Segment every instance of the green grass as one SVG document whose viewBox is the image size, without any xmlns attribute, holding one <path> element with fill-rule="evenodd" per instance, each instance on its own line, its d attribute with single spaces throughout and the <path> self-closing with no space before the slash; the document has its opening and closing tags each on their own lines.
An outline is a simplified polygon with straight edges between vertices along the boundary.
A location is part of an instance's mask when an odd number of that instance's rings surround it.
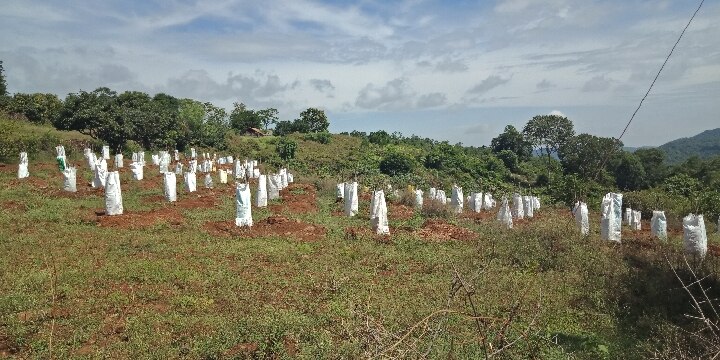
<svg viewBox="0 0 720 360">
<path fill-rule="evenodd" d="M 13 171 L 1 171 L 0 178 L 0 341 L 10 356 L 25 358 L 292 358 L 421 357 L 425 350 L 428 357 L 480 358 L 490 349 L 482 339 L 493 342 L 493 350 L 504 343 L 494 336 L 502 332 L 509 341 L 526 334 L 501 354 L 508 358 L 645 358 L 658 346 L 657 330 L 674 324 L 687 326 L 682 314 L 691 309 L 663 257 L 665 253 L 677 268 L 682 239 L 674 235 L 667 245 L 641 246 L 628 231 L 621 246 L 607 245 L 599 240 L 597 214 L 592 214 L 593 233 L 587 239 L 577 235 L 571 218 L 560 209 L 543 208 L 539 219 L 511 230 L 501 228 L 495 221 L 449 220 L 478 233 L 474 241 L 429 241 L 397 228 L 420 228 L 424 220 L 420 215 L 408 220 L 390 220 L 392 235 L 388 243 L 366 235 L 355 240 L 344 239 L 347 226 L 369 228 L 366 203 L 361 203 L 361 215 L 351 219 L 331 214 L 340 208 L 329 193 L 321 193 L 316 214 L 285 215 L 327 228 L 327 237 L 306 243 L 290 238 L 215 238 L 202 229 L 205 222 L 231 220 L 234 216 L 234 202 L 229 192 L 216 208 L 183 210 L 184 223 L 178 226 L 164 223 L 136 230 L 99 227 L 87 218 L 105 205 L 100 195 L 81 199 L 62 198 L 17 181 Z M 142 198 L 161 194 L 162 189 L 143 189 L 123 174 L 124 207 L 131 211 L 152 211 L 166 204 L 149 204 Z M 47 181 L 50 188 L 60 188 L 60 174 L 55 170 L 32 170 L 30 175 Z M 448 296 L 456 270 L 472 291 L 468 297 L 463 290 Z M 399 339 L 424 318 L 443 308 L 457 312 L 432 316 L 427 326 L 417 326 L 403 341 Z M 709 273 L 717 269 L 718 260 L 709 256 L 702 268 Z M 467 314 L 500 319 L 477 325 Z M 268 210 L 253 211 L 255 222 L 270 215 Z M 711 243 L 720 244 L 717 234 L 710 235 Z M 502 324 L 510 318 L 508 330 L 501 332 Z M 146 178 L 158 176 L 148 168 Z M 24 210 L 10 204 L 24 204 Z"/>
</svg>

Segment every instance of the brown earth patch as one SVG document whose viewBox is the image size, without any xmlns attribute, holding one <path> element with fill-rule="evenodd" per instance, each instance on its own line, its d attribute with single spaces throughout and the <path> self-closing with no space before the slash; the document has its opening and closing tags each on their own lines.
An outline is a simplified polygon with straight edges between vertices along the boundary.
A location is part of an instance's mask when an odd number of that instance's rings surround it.
<svg viewBox="0 0 720 360">
<path fill-rule="evenodd" d="M 437 219 L 427 219 L 420 230 L 416 231 L 417 235 L 425 239 L 428 239 L 444 241 L 455 240 L 468 241 L 473 239 L 477 236 L 475 233 L 467 229 L 453 225 Z"/>
<path fill-rule="evenodd" d="M 95 196 L 104 197 L 104 188 L 94 188 L 88 185 L 82 185 L 78 184 L 76 187 L 77 192 L 72 192 L 66 191 L 61 188 L 53 189 L 50 193 L 52 196 L 66 198 L 75 199 L 79 199 L 86 198 L 90 196 Z"/>
<path fill-rule="evenodd" d="M 464 218 L 472 220 L 476 222 L 482 222 L 494 220 L 496 219 L 496 213 L 495 213 L 491 211 L 484 210 L 478 213 L 477 213 L 473 211 L 466 211 L 462 214 L 462 218 Z"/>
<path fill-rule="evenodd" d="M 28 206 L 24 203 L 18 202 L 19 201 L 9 200 L 11 201 L 7 201 L 0 203 L 0 208 L 9 210 L 13 210 L 26 211 Z"/>
<path fill-rule="evenodd" d="M 292 220 L 282 216 L 275 215 L 256 223 L 251 227 L 240 227 L 236 226 L 234 220 L 214 222 L 205 222 L 204 229 L 212 235 L 223 237 L 229 237 L 233 236 L 237 237 L 252 238 L 276 236 L 285 237 L 296 240 L 305 241 L 314 241 L 326 235 L 326 229 L 320 226 L 305 223 L 298 220 Z"/>
<path fill-rule="evenodd" d="M 224 355 L 231 358 L 242 355 L 245 356 L 250 356 L 257 351 L 259 347 L 257 343 L 241 343 L 234 346 L 224 352 Z"/>
<path fill-rule="evenodd" d="M 710 254 L 717 257 L 720 257 L 720 246 L 715 245 L 711 244 L 708 244 L 708 254 Z"/>
<path fill-rule="evenodd" d="M 318 211 L 317 200 L 317 192 L 314 186 L 309 184 L 300 184 L 294 183 L 289 185 L 286 189 L 281 190 L 280 195 L 282 200 L 281 204 L 268 205 L 268 207 L 273 213 L 278 214 L 286 211 L 293 214 L 315 213 Z"/>
<path fill-rule="evenodd" d="M 388 219 L 406 220 L 410 219 L 415 216 L 415 212 L 413 208 L 406 205 L 398 204 L 388 203 Z"/>
<path fill-rule="evenodd" d="M 9 358 L 18 352 L 19 348 L 15 342 L 6 335 L 0 331 L 0 356 Z"/>
<path fill-rule="evenodd" d="M 29 177 L 22 179 L 13 179 L 6 184 L 12 187 L 19 186 L 25 184 L 30 187 L 34 189 L 48 189 L 49 185 L 48 181 L 31 175 Z"/>
<path fill-rule="evenodd" d="M 95 221 L 98 226 L 105 227 L 135 229 L 144 228 L 165 222 L 173 226 L 180 226 L 184 220 L 181 214 L 175 208 L 162 208 L 151 211 L 139 212 L 126 211 L 121 215 L 109 216 L 105 214 L 105 210 L 100 210 L 95 212 Z"/>
</svg>

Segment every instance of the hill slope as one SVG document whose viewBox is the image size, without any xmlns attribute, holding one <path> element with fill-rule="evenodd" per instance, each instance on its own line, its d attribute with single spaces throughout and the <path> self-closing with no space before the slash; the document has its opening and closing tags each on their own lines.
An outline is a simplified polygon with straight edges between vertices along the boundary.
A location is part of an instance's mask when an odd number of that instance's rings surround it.
<svg viewBox="0 0 720 360">
<path fill-rule="evenodd" d="M 658 147 L 667 153 L 667 161 L 670 163 L 677 163 L 685 160 L 693 155 L 697 155 L 702 158 L 707 158 L 716 155 L 720 155 L 720 128 L 711 130 L 707 130 L 693 137 L 676 139 Z"/>
</svg>

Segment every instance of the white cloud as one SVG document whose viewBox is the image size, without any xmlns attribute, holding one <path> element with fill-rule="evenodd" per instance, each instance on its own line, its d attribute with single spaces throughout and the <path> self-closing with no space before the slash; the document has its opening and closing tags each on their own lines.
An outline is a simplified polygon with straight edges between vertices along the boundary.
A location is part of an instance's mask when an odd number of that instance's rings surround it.
<svg viewBox="0 0 720 360">
<path fill-rule="evenodd" d="M 557 116 L 566 117 L 566 115 L 565 114 L 558 110 L 553 110 L 547 115 L 553 115 Z"/>
</svg>

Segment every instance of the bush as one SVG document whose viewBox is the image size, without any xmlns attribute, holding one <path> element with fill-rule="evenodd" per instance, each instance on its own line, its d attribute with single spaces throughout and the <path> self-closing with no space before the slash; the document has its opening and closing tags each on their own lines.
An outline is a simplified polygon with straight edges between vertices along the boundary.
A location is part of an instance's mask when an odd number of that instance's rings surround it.
<svg viewBox="0 0 720 360">
<path fill-rule="evenodd" d="M 295 158 L 295 154 L 297 147 L 297 143 L 293 140 L 287 138 L 283 138 L 277 143 L 276 148 L 277 152 L 281 159 L 288 161 Z"/>
<path fill-rule="evenodd" d="M 380 171 L 384 174 L 392 176 L 401 175 L 411 173 L 414 167 L 414 162 L 412 158 L 406 155 L 397 152 L 393 152 L 387 155 L 386 155 L 380 163 L 379 166 Z"/>
<path fill-rule="evenodd" d="M 331 141 L 331 134 L 328 132 L 320 132 L 316 133 L 312 133 L 305 135 L 304 139 L 308 141 L 313 141 L 317 142 L 321 144 L 329 144 Z"/>
<path fill-rule="evenodd" d="M 450 218 L 453 214 L 451 211 L 449 206 L 445 205 L 440 202 L 436 200 L 432 200 L 426 199 L 423 204 L 422 213 L 424 217 L 431 218 Z"/>
</svg>

